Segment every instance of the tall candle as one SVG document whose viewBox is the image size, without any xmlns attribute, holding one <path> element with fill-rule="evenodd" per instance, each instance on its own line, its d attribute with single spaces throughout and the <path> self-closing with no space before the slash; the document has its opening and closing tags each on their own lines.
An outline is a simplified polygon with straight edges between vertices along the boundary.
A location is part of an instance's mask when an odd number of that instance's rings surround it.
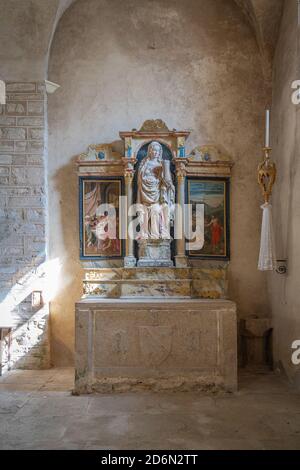
<svg viewBox="0 0 300 470">
<path fill-rule="evenodd" d="M 270 110 L 266 110 L 266 120 L 265 137 L 265 147 L 270 147 Z"/>
</svg>

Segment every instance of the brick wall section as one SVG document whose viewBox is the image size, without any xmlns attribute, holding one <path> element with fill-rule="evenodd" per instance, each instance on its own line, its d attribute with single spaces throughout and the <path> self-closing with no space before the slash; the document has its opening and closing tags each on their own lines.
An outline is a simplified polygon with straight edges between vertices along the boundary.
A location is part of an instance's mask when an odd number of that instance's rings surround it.
<svg viewBox="0 0 300 470">
<path fill-rule="evenodd" d="M 44 83 L 24 83 L 6 82 L 7 101 L 5 105 L 0 105 L 0 302 L 8 298 L 13 301 L 12 314 L 14 325 L 12 352 L 12 362 L 15 367 L 32 368 L 41 368 L 48 367 L 50 363 L 48 329 L 48 314 L 46 306 L 41 310 L 31 308 L 30 281 L 36 276 L 36 268 L 45 261 L 45 189 L 44 136 L 46 121 L 46 95 Z M 11 294 L 16 291 L 15 299 Z"/>
</svg>

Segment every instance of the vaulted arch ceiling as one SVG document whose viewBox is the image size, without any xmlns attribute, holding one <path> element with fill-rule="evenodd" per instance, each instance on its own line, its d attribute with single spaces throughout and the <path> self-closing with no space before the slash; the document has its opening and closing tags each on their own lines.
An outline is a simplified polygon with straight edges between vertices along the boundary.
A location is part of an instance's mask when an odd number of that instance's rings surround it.
<svg viewBox="0 0 300 470">
<path fill-rule="evenodd" d="M 278 33 L 283 5 L 283 0 L 234 0 L 237 5 L 241 8 L 247 20 L 250 24 L 254 32 L 261 53 L 263 70 L 266 80 L 271 79 L 272 69 L 272 64 Z M 58 22 L 60 18 L 70 5 L 78 0 L 59 0 L 56 16 L 53 29 L 53 36 Z"/>
<path fill-rule="evenodd" d="M 48 59 L 53 37 L 59 21 L 64 12 L 78 0 L 50 0 L 41 2 L 41 0 L 0 0 L 0 10 L 2 14 L 0 18 L 0 76 L 5 79 L 16 79 L 20 78 L 41 79 L 47 76 Z M 243 12 L 255 35 L 261 53 L 263 69 L 266 79 L 271 79 L 272 61 L 277 40 L 282 8 L 283 0 L 233 0 Z"/>
<path fill-rule="evenodd" d="M 254 31 L 261 54 L 263 63 L 263 68 L 266 79 L 271 79 L 272 69 L 272 63 L 278 36 L 279 29 L 283 6 L 283 0 L 235 0 L 236 4 L 241 8 Z"/>
</svg>

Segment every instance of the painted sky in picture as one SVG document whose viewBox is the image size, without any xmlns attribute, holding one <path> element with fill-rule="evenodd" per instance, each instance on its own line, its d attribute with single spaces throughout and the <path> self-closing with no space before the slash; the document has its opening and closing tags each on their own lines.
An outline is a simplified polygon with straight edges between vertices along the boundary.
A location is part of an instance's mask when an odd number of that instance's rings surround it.
<svg viewBox="0 0 300 470">
<path fill-rule="evenodd" d="M 223 203 L 224 199 L 224 182 L 210 182 L 204 181 L 206 182 L 194 181 L 190 181 L 190 203 L 200 203 L 207 204 L 213 207 L 218 207 Z"/>
</svg>

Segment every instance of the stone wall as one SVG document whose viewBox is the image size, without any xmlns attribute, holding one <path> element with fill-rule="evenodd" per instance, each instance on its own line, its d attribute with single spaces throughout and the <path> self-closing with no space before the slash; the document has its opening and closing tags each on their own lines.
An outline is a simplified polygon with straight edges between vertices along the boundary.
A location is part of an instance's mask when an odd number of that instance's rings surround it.
<svg viewBox="0 0 300 470">
<path fill-rule="evenodd" d="M 276 162 L 278 171 L 277 181 L 273 193 L 274 221 L 277 249 L 277 255 L 279 259 L 288 258 L 288 275 L 279 275 L 275 273 L 269 276 L 269 286 L 270 302 L 272 306 L 274 333 L 274 354 L 276 363 L 285 370 L 290 379 L 300 387 L 300 371 L 299 366 L 293 365 L 291 359 L 292 351 L 291 346 L 294 340 L 300 340 L 300 300 L 299 289 L 300 267 L 300 164 L 300 106 L 292 103 L 292 82 L 300 79 L 300 31 L 297 22 L 297 2 L 292 0 L 285 0 L 284 10 L 276 52 L 274 65 L 273 84 L 272 135 L 273 157 Z"/>
<path fill-rule="evenodd" d="M 44 274 L 42 266 L 45 261 L 45 165 L 44 161 L 46 101 L 45 85 L 40 82 L 6 82 L 7 100 L 6 105 L 0 105 L 0 247 L 0 281 L 1 321 L 4 317 L 13 322 L 14 330 L 12 348 L 12 366 L 31 368 L 47 367 L 49 363 L 48 317 L 47 306 L 32 307 L 31 296 L 32 291 L 41 289 L 41 278 Z"/>
</svg>

